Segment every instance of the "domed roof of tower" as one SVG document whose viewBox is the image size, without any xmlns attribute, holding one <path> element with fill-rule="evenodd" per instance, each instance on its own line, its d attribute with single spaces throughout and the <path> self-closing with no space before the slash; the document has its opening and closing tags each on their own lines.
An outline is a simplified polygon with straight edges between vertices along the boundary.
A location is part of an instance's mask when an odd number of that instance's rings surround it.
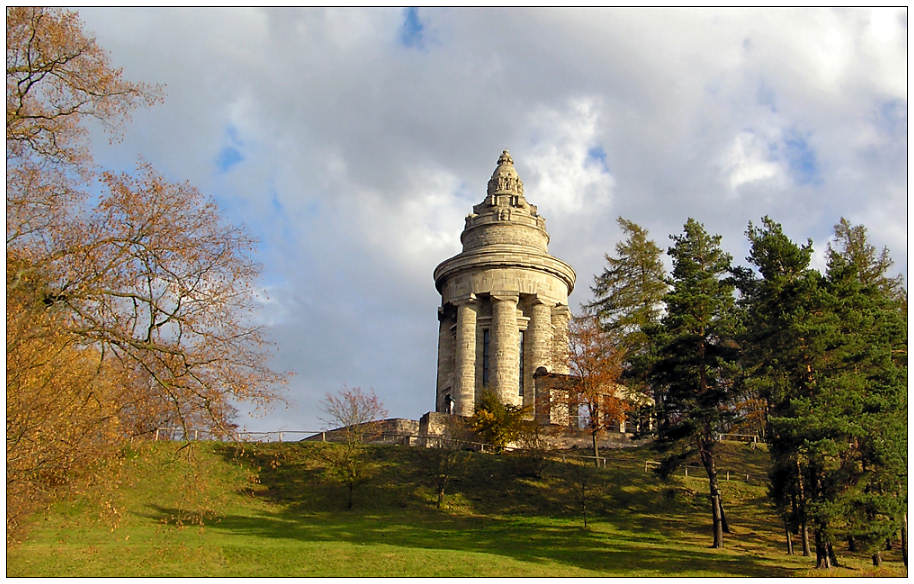
<svg viewBox="0 0 914 584">
<path fill-rule="evenodd" d="M 488 197 L 497 194 L 513 194 L 523 197 L 524 193 L 523 183 L 515 170 L 513 161 L 508 150 L 503 150 L 497 162 L 497 166 L 488 183 L 487 193 Z"/>
</svg>

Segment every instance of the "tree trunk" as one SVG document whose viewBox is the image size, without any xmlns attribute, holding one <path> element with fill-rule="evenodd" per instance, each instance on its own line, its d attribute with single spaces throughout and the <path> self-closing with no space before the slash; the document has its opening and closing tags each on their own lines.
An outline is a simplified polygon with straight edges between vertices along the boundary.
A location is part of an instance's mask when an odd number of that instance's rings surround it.
<svg viewBox="0 0 914 584">
<path fill-rule="evenodd" d="M 793 555 L 794 551 L 793 550 L 793 545 L 790 527 L 786 519 L 784 521 L 787 549 L 787 555 Z"/>
<path fill-rule="evenodd" d="M 853 553 L 857 551 L 856 547 L 856 543 L 854 538 L 853 535 L 848 535 L 847 538 L 848 547 L 848 551 Z"/>
<path fill-rule="evenodd" d="M 347 509 L 350 510 L 353 508 L 353 497 L 354 485 L 351 481 L 348 485 L 348 492 Z"/>
<path fill-rule="evenodd" d="M 592 432 L 592 442 L 594 457 L 594 463 L 596 467 L 599 467 L 599 453 L 597 441 L 597 435 L 598 429 L 593 427 Z"/>
<path fill-rule="evenodd" d="M 901 530 L 901 547 L 903 563 L 906 568 L 908 564 L 907 545 L 907 516 L 905 511 L 903 518 L 903 522 Z"/>
<path fill-rule="evenodd" d="M 586 494 L 586 481 L 582 476 L 581 481 L 581 495 L 582 513 L 584 525 L 585 529 L 588 527 L 587 521 Z"/>
<path fill-rule="evenodd" d="M 817 528 L 814 533 L 816 556 L 816 569 L 829 569 L 832 567 L 831 560 L 821 529 Z"/>
<path fill-rule="evenodd" d="M 879 567 L 882 565 L 882 561 L 881 552 L 877 550 L 872 556 L 872 560 L 874 568 L 875 567 Z"/>
<path fill-rule="evenodd" d="M 719 495 L 713 495 L 711 498 L 712 510 L 713 532 L 713 548 L 723 548 L 723 532 L 720 511 L 720 502 Z"/>
<path fill-rule="evenodd" d="M 833 567 L 840 567 L 836 554 L 834 550 L 834 546 L 830 542 L 826 544 L 827 551 L 829 556 L 830 562 Z"/>
<path fill-rule="evenodd" d="M 811 555 L 808 528 L 806 519 L 805 496 L 804 484 L 801 467 L 799 459 L 796 459 L 796 476 L 798 492 L 798 506 L 800 518 L 800 529 L 802 545 L 802 550 L 803 556 L 807 557 Z"/>
<path fill-rule="evenodd" d="M 444 494 L 444 488 L 439 487 L 437 492 L 437 496 L 436 509 L 440 510 L 442 505 Z"/>
<path fill-rule="evenodd" d="M 665 420 L 663 400 L 664 396 L 664 393 L 662 389 L 658 387 L 653 387 L 654 401 L 654 412 L 656 419 L 655 433 L 658 441 L 663 440 L 663 425 Z"/>
<path fill-rule="evenodd" d="M 717 488 L 718 497 L 718 501 L 720 512 L 722 527 L 723 531 L 728 534 L 732 533 L 726 515 L 719 488 Z M 717 483 L 717 478 L 715 474 L 715 483 Z"/>
<path fill-rule="evenodd" d="M 723 539 L 722 534 L 729 531 L 723 511 L 715 462 L 712 453 L 706 444 L 699 444 L 699 451 L 700 459 L 705 469 L 709 479 L 709 487 L 712 510 L 712 515 L 714 539 L 714 543 L 713 547 L 718 548 L 723 547 Z"/>
</svg>

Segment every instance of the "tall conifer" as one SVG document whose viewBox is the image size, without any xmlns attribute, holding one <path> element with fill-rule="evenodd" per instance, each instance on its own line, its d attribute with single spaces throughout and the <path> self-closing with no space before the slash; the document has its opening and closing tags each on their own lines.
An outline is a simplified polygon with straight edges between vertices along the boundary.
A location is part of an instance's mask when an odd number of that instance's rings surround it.
<svg viewBox="0 0 914 584">
<path fill-rule="evenodd" d="M 906 337 L 898 301 L 884 276 L 887 254 L 847 253 L 830 248 L 828 272 L 824 277 L 808 267 L 812 247 L 795 245 L 782 232 L 780 226 L 766 217 L 759 228 L 749 225 L 750 262 L 759 269 L 760 280 L 744 272 L 741 285 L 750 326 L 744 338 L 746 363 L 751 382 L 761 388 L 769 403 L 769 443 L 772 456 L 771 493 L 790 526 L 804 534 L 807 523 L 813 530 L 818 568 L 829 568 L 837 564 L 834 544 L 841 536 L 850 536 L 874 553 L 874 563 L 880 562 L 877 549 L 902 521 L 899 500 L 905 500 L 906 436 L 906 373 L 900 353 L 904 353 Z M 837 239 L 866 232 L 842 222 L 836 229 Z M 873 249 L 862 239 L 854 239 L 854 249 Z M 885 267 L 873 269 L 875 259 Z"/>
<path fill-rule="evenodd" d="M 654 353 L 649 330 L 659 324 L 663 306 L 663 297 L 668 289 L 665 270 L 661 258 L 662 250 L 653 240 L 649 239 L 647 230 L 630 220 L 620 217 L 616 220 L 624 235 L 624 239 L 615 245 L 615 256 L 605 255 L 607 264 L 602 274 L 595 276 L 592 290 L 595 300 L 585 307 L 597 317 L 602 328 L 614 338 L 619 339 L 626 355 L 624 375 L 626 385 L 651 397 L 655 405 L 654 417 L 659 421 L 663 415 L 657 408 L 663 401 L 662 393 L 648 383 L 647 375 Z"/>
<path fill-rule="evenodd" d="M 834 229 L 838 247 L 829 246 L 827 278 L 836 301 L 835 309 L 844 337 L 844 365 L 840 374 L 844 387 L 856 391 L 854 414 L 859 416 L 859 435 L 853 443 L 854 469 L 853 480 L 844 497 L 844 519 L 849 534 L 861 549 L 871 552 L 874 565 L 881 564 L 881 550 L 887 538 L 903 527 L 907 496 L 907 331 L 905 319 L 906 295 L 899 278 L 889 278 L 885 272 L 891 264 L 887 248 L 877 257 L 874 247 L 867 243 L 864 226 L 853 226 L 843 219 Z"/>
<path fill-rule="evenodd" d="M 746 325 L 742 341 L 747 348 L 743 353 L 744 372 L 749 390 L 756 392 L 766 404 L 768 426 L 766 433 L 772 458 L 770 493 L 784 519 L 788 531 L 801 535 L 802 555 L 810 555 L 807 522 L 807 504 L 809 488 L 803 472 L 805 465 L 799 454 L 799 445 L 803 442 L 804 428 L 780 422 L 790 418 L 791 398 L 796 395 L 808 395 L 815 378 L 812 369 L 812 344 L 808 341 L 809 331 L 807 326 L 816 309 L 813 304 L 823 283 L 822 275 L 808 267 L 813 251 L 811 241 L 800 247 L 784 235 L 780 225 L 765 216 L 759 228 L 750 223 L 746 233 L 750 243 L 750 254 L 747 259 L 758 271 L 760 278 L 748 270 L 741 270 L 740 285 Z"/>
<path fill-rule="evenodd" d="M 731 257 L 720 249 L 720 235 L 709 235 L 700 223 L 690 218 L 684 226 L 683 235 L 671 236 L 674 244 L 668 251 L 673 260 L 672 289 L 665 297 L 667 312 L 657 333 L 658 357 L 651 374 L 652 380 L 668 388 L 666 406 L 668 417 L 664 440 L 668 444 L 679 443 L 686 451 L 667 458 L 677 459 L 690 452 L 697 452 L 708 476 L 713 526 L 714 547 L 723 547 L 723 533 L 728 530 L 717 477 L 715 450 L 720 432 L 726 432 L 734 417 L 733 405 L 736 395 L 735 380 L 737 347 L 734 341 L 738 325 L 734 301 L 734 285 L 731 278 Z"/>
</svg>

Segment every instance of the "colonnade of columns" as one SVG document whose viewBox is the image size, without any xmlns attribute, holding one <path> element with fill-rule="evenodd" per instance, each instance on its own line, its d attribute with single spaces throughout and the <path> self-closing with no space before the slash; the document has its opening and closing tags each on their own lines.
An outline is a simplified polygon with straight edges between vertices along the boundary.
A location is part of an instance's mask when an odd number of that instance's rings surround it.
<svg viewBox="0 0 914 584">
<path fill-rule="evenodd" d="M 566 346 L 569 315 L 568 307 L 534 295 L 528 296 L 510 292 L 494 292 L 478 297 L 474 294 L 450 302 L 451 307 L 440 309 L 438 372 L 438 410 L 465 416 L 473 415 L 478 390 L 486 385 L 495 392 L 503 403 L 533 407 L 534 394 L 533 373 L 543 365 L 553 372 L 567 372 L 567 365 L 558 356 L 557 347 Z M 478 340 L 488 338 L 488 347 L 480 347 Z M 492 316 L 479 316 L 482 308 Z M 488 329 L 487 333 L 481 334 L 482 326 Z"/>
</svg>

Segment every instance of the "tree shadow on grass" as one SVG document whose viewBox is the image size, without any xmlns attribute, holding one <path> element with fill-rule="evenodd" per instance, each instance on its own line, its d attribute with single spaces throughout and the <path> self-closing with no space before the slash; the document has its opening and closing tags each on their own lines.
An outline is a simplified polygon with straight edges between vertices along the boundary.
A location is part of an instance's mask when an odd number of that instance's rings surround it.
<svg viewBox="0 0 914 584">
<path fill-rule="evenodd" d="M 619 575 L 648 574 L 674 576 L 682 572 L 750 576 L 784 576 L 795 572 L 794 568 L 774 566 L 751 555 L 752 551 L 741 545 L 742 552 L 702 549 L 701 526 L 695 523 L 704 510 L 702 494 L 676 483 L 662 483 L 651 473 L 643 471 L 642 462 L 632 456 L 621 457 L 614 469 L 583 468 L 588 487 L 590 519 L 605 527 L 586 531 L 573 525 L 579 510 L 575 481 L 582 469 L 559 462 L 549 463 L 540 477 L 517 475 L 518 459 L 477 454 L 449 490 L 448 497 L 461 499 L 461 515 L 436 512 L 419 493 L 428 479 L 422 465 L 423 451 L 415 448 L 386 448 L 373 453 L 379 468 L 374 479 L 359 489 L 355 511 L 345 512 L 341 489 L 325 479 L 315 452 L 329 445 L 306 444 L 259 447 L 246 452 L 242 460 L 257 471 L 260 486 L 250 493 L 282 509 L 257 516 L 225 515 L 210 527 L 227 532 L 293 540 L 380 544 L 428 550 L 456 550 L 501 555 L 527 562 L 554 562 L 583 569 Z M 220 454 L 235 463 L 239 461 L 237 448 L 225 447 Z M 175 509 L 154 508 L 156 518 L 173 516 Z M 447 575 L 447 568 L 429 566 L 429 574 Z"/>
<path fill-rule="evenodd" d="M 677 549 L 654 542 L 640 543 L 630 539 L 614 540 L 597 530 L 587 530 L 567 525 L 549 525 L 544 517 L 542 521 L 488 517 L 456 518 L 432 512 L 403 514 L 393 513 L 325 512 L 301 514 L 285 509 L 273 512 L 262 512 L 255 516 L 232 514 L 223 516 L 208 525 L 207 529 L 250 537 L 310 542 L 343 542 L 355 545 L 384 545 L 415 549 L 470 552 L 505 556 L 521 562 L 561 564 L 608 575 L 654 575 L 675 576 L 683 573 L 767 577 L 790 575 L 794 570 L 761 563 L 750 557 L 737 557 L 717 550 Z M 159 520 L 181 514 L 179 509 L 150 506 L 150 519 Z M 410 576 L 448 575 L 448 565 L 429 565 L 427 572 Z M 351 575 L 341 571 L 338 576 Z"/>
</svg>

